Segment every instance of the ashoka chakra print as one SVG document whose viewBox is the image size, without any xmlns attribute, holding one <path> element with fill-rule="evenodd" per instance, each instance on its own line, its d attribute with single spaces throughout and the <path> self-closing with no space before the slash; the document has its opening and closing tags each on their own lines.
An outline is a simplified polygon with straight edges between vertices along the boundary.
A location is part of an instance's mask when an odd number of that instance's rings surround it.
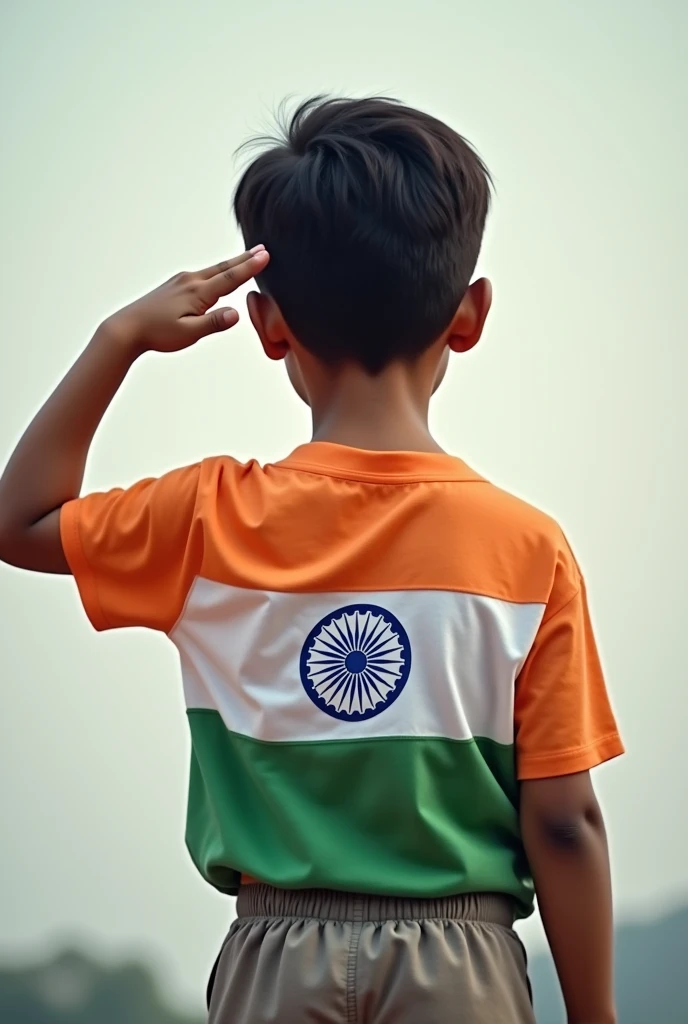
<svg viewBox="0 0 688 1024">
<path fill-rule="evenodd" d="M 335 718 L 347 721 L 359 721 L 378 715 L 393 703 L 406 685 L 411 668 L 411 649 L 407 633 L 397 618 L 388 611 L 376 605 L 356 604 L 338 609 L 321 620 L 311 631 L 302 649 L 300 667 L 302 683 L 309 697 L 321 710 Z"/>
</svg>

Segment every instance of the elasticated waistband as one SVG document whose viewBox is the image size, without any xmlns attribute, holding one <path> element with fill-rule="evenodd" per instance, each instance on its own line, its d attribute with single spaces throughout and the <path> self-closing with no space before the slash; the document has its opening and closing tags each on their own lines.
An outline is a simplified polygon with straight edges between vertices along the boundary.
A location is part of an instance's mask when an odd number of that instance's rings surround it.
<svg viewBox="0 0 688 1024">
<path fill-rule="evenodd" d="M 240 886 L 236 907 L 237 918 L 292 918 L 381 923 L 392 920 L 452 920 L 480 922 L 512 927 L 515 918 L 513 901 L 505 895 L 494 893 L 474 893 L 436 898 L 408 898 L 350 893 L 321 889 L 284 890 L 257 883 Z"/>
</svg>

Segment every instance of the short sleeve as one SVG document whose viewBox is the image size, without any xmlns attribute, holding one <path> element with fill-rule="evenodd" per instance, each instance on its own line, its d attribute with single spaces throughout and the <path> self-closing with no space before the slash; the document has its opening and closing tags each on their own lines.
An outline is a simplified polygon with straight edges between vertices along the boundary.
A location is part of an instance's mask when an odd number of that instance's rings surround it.
<svg viewBox="0 0 688 1024">
<path fill-rule="evenodd" d="M 577 573 L 568 575 L 567 587 L 574 592 L 561 599 L 563 586 L 559 583 L 546 610 L 533 645 L 516 683 L 515 708 L 515 738 L 518 776 L 520 780 L 554 777 L 588 770 L 624 752 L 608 695 L 591 623 L 584 580 Z"/>
<path fill-rule="evenodd" d="M 194 521 L 199 484 L 200 464 L 173 471 L 159 478 L 143 480 L 129 488 L 91 494 L 67 503 L 62 507 L 60 519 L 61 539 L 66 559 L 77 584 L 84 608 L 93 626 L 99 630 L 140 625 L 169 633 L 181 613 L 202 556 L 202 536 Z"/>
</svg>

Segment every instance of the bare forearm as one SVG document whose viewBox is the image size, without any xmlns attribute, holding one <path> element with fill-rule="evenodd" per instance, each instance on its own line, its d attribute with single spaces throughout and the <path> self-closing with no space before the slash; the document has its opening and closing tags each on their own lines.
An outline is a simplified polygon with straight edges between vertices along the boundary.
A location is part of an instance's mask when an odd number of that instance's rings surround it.
<svg viewBox="0 0 688 1024">
<path fill-rule="evenodd" d="M 9 561 L 16 561 L 12 556 L 14 549 L 20 563 L 23 540 L 38 522 L 69 500 L 79 495 L 88 454 L 94 435 L 107 409 L 136 357 L 133 345 L 111 334 L 105 324 L 98 332 L 30 424 L 17 446 L 0 481 L 0 537 L 2 541 L 2 557 Z"/>
<path fill-rule="evenodd" d="M 524 839 L 534 878 L 539 907 L 557 969 L 567 1009 L 569 1024 L 613 1024 L 615 1019 L 613 989 L 613 934 L 611 885 L 607 841 L 601 816 L 597 808 L 591 813 L 560 821 L 533 820 L 524 823 Z"/>
</svg>

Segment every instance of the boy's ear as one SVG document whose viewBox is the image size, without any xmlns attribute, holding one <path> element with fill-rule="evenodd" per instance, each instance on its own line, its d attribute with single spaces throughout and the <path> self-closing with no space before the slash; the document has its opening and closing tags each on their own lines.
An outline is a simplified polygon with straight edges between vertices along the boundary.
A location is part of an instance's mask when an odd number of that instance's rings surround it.
<svg viewBox="0 0 688 1024">
<path fill-rule="evenodd" d="M 465 294 L 447 332 L 447 345 L 453 352 L 466 352 L 473 348 L 479 341 L 492 303 L 492 287 L 489 280 L 482 278 L 472 283 Z"/>
<path fill-rule="evenodd" d="M 247 307 L 251 321 L 258 335 L 266 355 L 273 360 L 283 360 L 290 351 L 289 332 L 278 306 L 270 296 L 260 292 L 251 292 L 247 297 Z"/>
</svg>

